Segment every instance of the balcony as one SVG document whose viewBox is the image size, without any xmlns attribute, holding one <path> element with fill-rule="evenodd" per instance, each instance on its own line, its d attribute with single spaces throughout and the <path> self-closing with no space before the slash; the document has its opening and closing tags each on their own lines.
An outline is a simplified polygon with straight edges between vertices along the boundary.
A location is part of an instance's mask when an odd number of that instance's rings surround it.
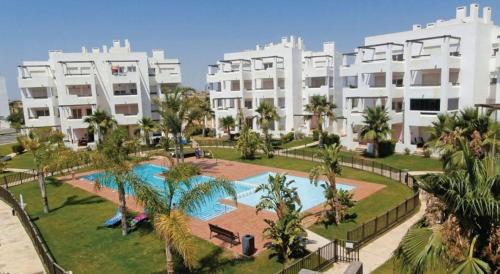
<svg viewBox="0 0 500 274">
<path fill-rule="evenodd" d="M 160 62 L 155 63 L 156 67 L 152 69 L 155 71 L 154 72 L 154 78 L 156 82 L 161 84 L 164 83 L 180 83 L 181 81 L 180 63 L 172 61 L 173 62 L 164 62 L 160 63 Z M 151 75 L 151 70 L 150 72 L 150 77 Z"/>
</svg>

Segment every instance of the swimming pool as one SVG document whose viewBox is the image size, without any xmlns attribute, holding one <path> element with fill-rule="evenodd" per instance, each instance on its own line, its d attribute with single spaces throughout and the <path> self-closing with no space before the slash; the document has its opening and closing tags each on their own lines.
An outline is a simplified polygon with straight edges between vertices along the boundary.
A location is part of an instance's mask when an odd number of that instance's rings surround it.
<svg viewBox="0 0 500 274">
<path fill-rule="evenodd" d="M 311 184 L 309 178 L 287 175 L 287 182 L 293 180 L 296 182 L 291 186 L 296 187 L 302 204 L 302 211 L 308 210 L 313 207 L 326 201 L 324 197 L 323 189 L 320 185 L 322 181 L 318 182 L 318 186 Z M 276 173 L 269 172 L 267 173 L 259 174 L 259 175 L 241 180 L 244 184 L 254 185 L 257 186 L 263 183 L 267 183 L 268 181 L 269 175 L 276 175 Z M 255 206 L 258 204 L 263 193 L 259 192 L 253 194 L 238 198 L 238 203 L 247 204 L 245 205 Z M 337 189 L 347 190 L 351 190 L 355 187 L 347 185 L 341 183 L 337 183 Z"/>
<path fill-rule="evenodd" d="M 189 213 L 190 216 L 206 221 L 236 209 L 233 207 L 219 202 L 219 200 L 228 197 L 227 193 L 219 192 L 210 199 L 205 202 L 207 203 L 198 210 Z M 157 175 L 167 170 L 166 168 L 152 164 L 141 164 L 134 167 L 133 170 L 141 179 L 157 189 L 161 192 L 164 192 L 164 179 Z M 253 187 L 254 186 L 242 183 L 234 182 L 234 186 L 239 197 L 240 196 L 252 191 Z M 214 179 L 213 177 L 202 175 L 191 177 L 190 182 L 195 185 Z M 95 181 L 104 175 L 102 171 L 101 173 L 95 173 L 84 176 L 81 177 L 90 181 Z M 127 194 L 133 195 L 132 189 L 126 189 Z M 179 197 L 174 195 L 174 202 L 179 202 Z M 111 188 L 116 190 L 116 186 L 110 186 Z"/>
</svg>

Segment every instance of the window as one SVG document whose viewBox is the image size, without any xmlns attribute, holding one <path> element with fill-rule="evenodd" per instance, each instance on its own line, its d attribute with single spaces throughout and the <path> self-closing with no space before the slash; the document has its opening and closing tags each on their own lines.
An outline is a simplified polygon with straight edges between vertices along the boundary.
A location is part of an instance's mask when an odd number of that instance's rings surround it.
<svg viewBox="0 0 500 274">
<path fill-rule="evenodd" d="M 252 109 L 252 99 L 245 99 L 244 104 L 245 108 L 250 109 Z"/>
<path fill-rule="evenodd" d="M 459 98 L 449 98 L 448 101 L 448 110 L 458 110 L 459 104 Z"/>
<path fill-rule="evenodd" d="M 222 99 L 216 99 L 216 105 L 218 108 L 222 108 L 223 104 L 223 103 Z"/>
<path fill-rule="evenodd" d="M 286 130 L 286 121 L 285 117 L 280 117 L 279 122 L 279 123 L 278 127 L 280 131 L 282 131 Z"/>
<path fill-rule="evenodd" d="M 136 67 L 134 66 L 128 66 L 127 69 L 128 72 L 136 72 Z"/>
<path fill-rule="evenodd" d="M 234 104 L 235 99 L 229 99 L 229 108 L 234 108 L 235 106 L 235 102 Z"/>
<path fill-rule="evenodd" d="M 401 112 L 403 108 L 403 103 L 402 98 L 394 98 L 392 102 L 392 110 L 396 112 Z"/>
<path fill-rule="evenodd" d="M 285 87 L 285 79 L 283 78 L 279 78 L 278 81 L 278 86 L 280 89 L 284 89 Z"/>
<path fill-rule="evenodd" d="M 330 76 L 328 79 L 329 86 L 330 88 L 334 87 L 334 82 L 333 77 Z"/>
<path fill-rule="evenodd" d="M 158 93 L 157 86 L 151 86 L 150 89 L 150 95 L 157 95 Z"/>
<path fill-rule="evenodd" d="M 130 93 L 133 95 L 137 95 L 137 89 L 130 89 Z"/>
<path fill-rule="evenodd" d="M 278 100 L 278 104 L 279 108 L 284 109 L 285 107 L 285 101 L 286 103 L 285 98 L 286 97 L 279 97 Z"/>
<path fill-rule="evenodd" d="M 263 64 L 264 68 L 265 69 L 272 68 L 273 67 L 273 63 L 271 62 L 267 62 L 269 63 L 265 63 Z"/>
<path fill-rule="evenodd" d="M 148 75 L 151 76 L 155 76 L 156 74 L 155 68 L 148 68 Z"/>
<path fill-rule="evenodd" d="M 410 99 L 410 110 L 415 111 L 439 111 L 440 109 L 440 99 Z"/>
<path fill-rule="evenodd" d="M 359 98 L 352 98 L 351 101 L 352 105 L 351 106 L 353 109 L 358 107 L 359 103 Z"/>
<path fill-rule="evenodd" d="M 71 110 L 72 114 L 71 119 L 81 119 L 82 117 L 82 110 L 80 109 L 73 109 Z"/>
<path fill-rule="evenodd" d="M 402 87 L 403 85 L 403 79 L 393 79 L 392 82 L 393 85 L 397 87 Z"/>
<path fill-rule="evenodd" d="M 39 109 L 35 110 L 35 118 L 36 118 L 43 116 L 50 116 L 50 114 L 49 109 Z"/>
<path fill-rule="evenodd" d="M 244 89 L 247 90 L 252 90 L 252 81 L 250 80 L 244 80 Z"/>
</svg>

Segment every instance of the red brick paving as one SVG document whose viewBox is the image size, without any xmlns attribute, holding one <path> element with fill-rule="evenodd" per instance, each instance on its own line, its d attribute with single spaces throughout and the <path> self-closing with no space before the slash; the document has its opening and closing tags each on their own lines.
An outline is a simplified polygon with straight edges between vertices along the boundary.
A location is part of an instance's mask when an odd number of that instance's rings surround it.
<svg viewBox="0 0 500 274">
<path fill-rule="evenodd" d="M 199 237 L 210 241 L 218 246 L 230 249 L 238 254 L 241 254 L 241 245 L 237 245 L 232 247 L 227 243 L 215 238 L 210 239 L 209 232 L 208 223 L 212 223 L 239 234 L 241 237 L 246 234 L 254 235 L 257 253 L 265 250 L 264 246 L 268 241 L 263 237 L 262 232 L 266 225 L 264 219 L 273 219 L 277 217 L 273 212 L 263 211 L 256 215 L 254 207 L 248 206 L 240 203 L 236 209 L 223 215 L 219 216 L 208 221 L 204 221 L 194 218 L 190 218 L 190 223 L 191 233 Z M 237 162 L 221 160 L 186 158 L 186 162 L 191 162 L 199 166 L 204 174 L 215 177 L 222 177 L 232 180 L 239 180 L 266 172 L 274 172 L 287 173 L 295 176 L 308 177 L 308 173 Z M 88 181 L 80 177 L 97 171 L 78 173 L 75 180 L 72 179 L 71 175 L 60 178 L 75 186 L 105 198 L 115 203 L 118 203 L 118 197 L 117 192 L 111 189 L 104 187 L 98 190 Z M 339 177 L 338 181 L 343 184 L 354 186 L 354 200 L 360 200 L 369 196 L 383 188 L 384 185 L 377 184 Z M 132 196 L 127 196 L 127 205 L 131 210 L 138 211 L 144 210 L 135 200 Z M 166 167 L 166 161 L 160 158 L 157 158 L 149 162 Z M 322 205 L 319 205 L 307 211 L 314 213 L 322 209 Z M 314 223 L 314 219 L 309 218 L 304 225 L 308 226 Z M 222 201 L 228 203 L 231 201 Z"/>
</svg>

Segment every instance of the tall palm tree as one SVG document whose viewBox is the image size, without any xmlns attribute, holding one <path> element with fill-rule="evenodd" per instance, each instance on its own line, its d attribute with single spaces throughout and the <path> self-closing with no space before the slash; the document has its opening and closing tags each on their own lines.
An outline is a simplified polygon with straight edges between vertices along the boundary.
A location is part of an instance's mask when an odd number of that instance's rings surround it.
<svg viewBox="0 0 500 274">
<path fill-rule="evenodd" d="M 192 106 L 189 99 L 185 96 L 189 93 L 194 92 L 193 88 L 183 87 L 175 87 L 174 89 L 165 94 L 165 100 L 161 101 L 156 99 L 155 103 L 160 107 L 157 112 L 160 114 L 161 118 L 160 126 L 166 135 L 172 134 L 175 146 L 175 154 L 178 162 L 180 155 L 180 160 L 184 162 L 183 141 L 183 134 L 184 136 L 187 122 Z"/>
<path fill-rule="evenodd" d="M 380 142 L 386 140 L 391 133 L 389 126 L 389 116 L 387 111 L 385 107 L 379 106 L 374 106 L 376 107 L 366 109 L 363 115 L 364 123 L 361 129 L 360 136 L 362 139 L 373 142 L 374 150 L 374 156 L 377 157 L 379 156 L 379 146 Z"/>
<path fill-rule="evenodd" d="M 335 121 L 336 119 L 334 110 L 336 106 L 333 102 L 328 102 L 326 96 L 316 95 L 310 97 L 309 104 L 305 105 L 304 110 L 311 114 L 304 117 L 308 120 L 315 119 L 318 125 L 319 139 L 319 145 L 322 149 L 324 144 L 323 135 L 323 125 L 326 117 L 330 119 L 330 121 Z"/>
<path fill-rule="evenodd" d="M 105 110 L 97 109 L 89 116 L 85 117 L 84 122 L 88 124 L 88 130 L 90 134 L 97 133 L 99 142 L 102 142 L 104 138 L 110 130 L 116 126 L 117 124 L 116 120 L 111 117 Z"/>
<path fill-rule="evenodd" d="M 174 273 L 173 252 L 177 252 L 182 258 L 186 266 L 191 267 L 193 262 L 193 256 L 196 252 L 196 247 L 192 240 L 186 214 L 193 213 L 205 206 L 208 201 L 218 197 L 222 193 L 227 196 L 229 196 L 236 201 L 236 191 L 233 185 L 230 181 L 220 178 L 194 184 L 191 178 L 200 174 L 200 168 L 190 163 L 181 163 L 171 167 L 164 175 L 163 193 L 159 193 L 148 203 L 153 206 L 147 209 L 153 216 L 154 227 L 157 232 L 165 242 L 167 273 Z"/>
<path fill-rule="evenodd" d="M 220 123 L 223 128 L 225 128 L 227 133 L 229 137 L 229 139 L 232 139 L 231 130 L 232 127 L 235 127 L 236 123 L 236 121 L 233 116 L 226 116 L 221 118 L 220 119 Z"/>
<path fill-rule="evenodd" d="M 320 184 L 324 191 L 325 197 L 327 201 L 326 204 L 330 209 L 330 211 L 325 211 L 325 219 L 329 221 L 333 220 L 337 225 L 340 221 L 340 209 L 339 194 L 336 187 L 336 176 L 341 174 L 342 170 L 341 164 L 339 159 L 341 146 L 337 144 L 334 144 L 330 146 L 326 146 L 325 150 L 321 151 L 319 156 L 322 160 L 322 163 L 312 168 L 309 175 L 311 182 L 317 186 L 322 176 L 326 176 L 327 180 Z"/>
<path fill-rule="evenodd" d="M 258 113 L 257 121 L 261 128 L 264 135 L 265 147 L 265 151 L 268 158 L 270 158 L 272 150 L 271 141 L 269 130 L 270 123 L 276 121 L 280 118 L 274 105 L 267 102 L 263 101 L 255 111 Z"/>
<path fill-rule="evenodd" d="M 469 142 L 461 140 L 459 145 L 463 155 L 462 165 L 446 170 L 444 174 L 429 174 L 422 177 L 417 183 L 420 188 L 435 197 L 444 206 L 439 218 L 425 219 L 429 225 L 411 229 L 404 238 L 395 253 L 397 260 L 404 272 L 423 273 L 428 270 L 443 262 L 448 262 L 448 271 L 453 270 L 457 273 L 489 273 L 491 267 L 498 268 L 498 261 L 496 257 L 500 249 L 497 236 L 500 229 L 500 181 L 499 164 L 494 161 L 491 154 L 480 160 L 471 149 Z M 470 250 L 468 255 L 462 253 L 466 249 Z M 465 259 L 458 263 L 460 256 Z M 467 268 L 472 272 L 464 272 Z"/>
<path fill-rule="evenodd" d="M 104 186 L 116 189 L 118 193 L 119 205 L 119 209 L 122 215 L 121 223 L 122 227 L 122 235 L 128 235 L 128 230 L 127 213 L 126 194 L 133 194 L 138 202 L 146 207 L 153 207 L 153 198 L 158 196 L 157 191 L 150 185 L 144 182 L 137 174 L 133 172 L 133 168 L 136 163 L 129 156 L 130 151 L 127 145 L 127 141 L 128 133 L 122 128 L 118 128 L 110 133 L 100 148 L 92 154 L 92 160 L 94 165 L 100 169 L 104 169 L 104 172 L 96 179 L 95 186 L 97 190 Z"/>
<path fill-rule="evenodd" d="M 206 136 L 206 128 L 207 120 L 215 118 L 215 114 L 211 107 L 210 102 L 210 98 L 208 97 L 203 97 L 198 107 L 199 114 L 201 115 L 202 119 L 203 128 L 202 129 L 202 136 Z"/>
<path fill-rule="evenodd" d="M 274 176 L 269 174 L 268 182 L 260 185 L 256 188 L 255 192 L 264 192 L 261 196 L 260 201 L 256 206 L 256 212 L 258 213 L 262 210 L 272 210 L 277 214 L 278 220 L 264 219 L 268 226 L 263 231 L 265 237 L 271 239 L 271 243 L 270 247 L 274 250 L 273 256 L 277 256 L 279 261 L 283 261 L 285 263 L 296 254 L 301 254 L 304 250 L 304 243 L 303 239 L 307 235 L 302 225 L 302 220 L 309 215 L 300 213 L 302 206 L 297 192 L 297 188 L 292 186 L 294 182 L 293 180 L 287 181 L 285 174 L 277 174 Z"/>
<path fill-rule="evenodd" d="M 33 160 L 35 168 L 37 172 L 38 181 L 41 193 L 43 209 L 46 214 L 50 211 L 49 207 L 48 196 L 46 188 L 46 175 L 48 172 L 53 173 L 57 171 L 62 170 L 66 167 L 78 165 L 78 161 L 79 159 L 75 153 L 64 146 L 63 140 L 64 134 L 58 131 L 54 131 L 49 128 L 48 130 L 42 129 L 30 131 L 26 136 L 20 136 L 19 140 L 24 147 L 33 155 Z"/>
<path fill-rule="evenodd" d="M 147 146 L 149 147 L 151 145 L 150 140 L 150 133 L 156 129 L 156 122 L 150 117 L 143 117 L 139 122 L 138 127 L 135 132 L 137 134 L 141 132 L 144 134 L 145 141 Z"/>
</svg>

